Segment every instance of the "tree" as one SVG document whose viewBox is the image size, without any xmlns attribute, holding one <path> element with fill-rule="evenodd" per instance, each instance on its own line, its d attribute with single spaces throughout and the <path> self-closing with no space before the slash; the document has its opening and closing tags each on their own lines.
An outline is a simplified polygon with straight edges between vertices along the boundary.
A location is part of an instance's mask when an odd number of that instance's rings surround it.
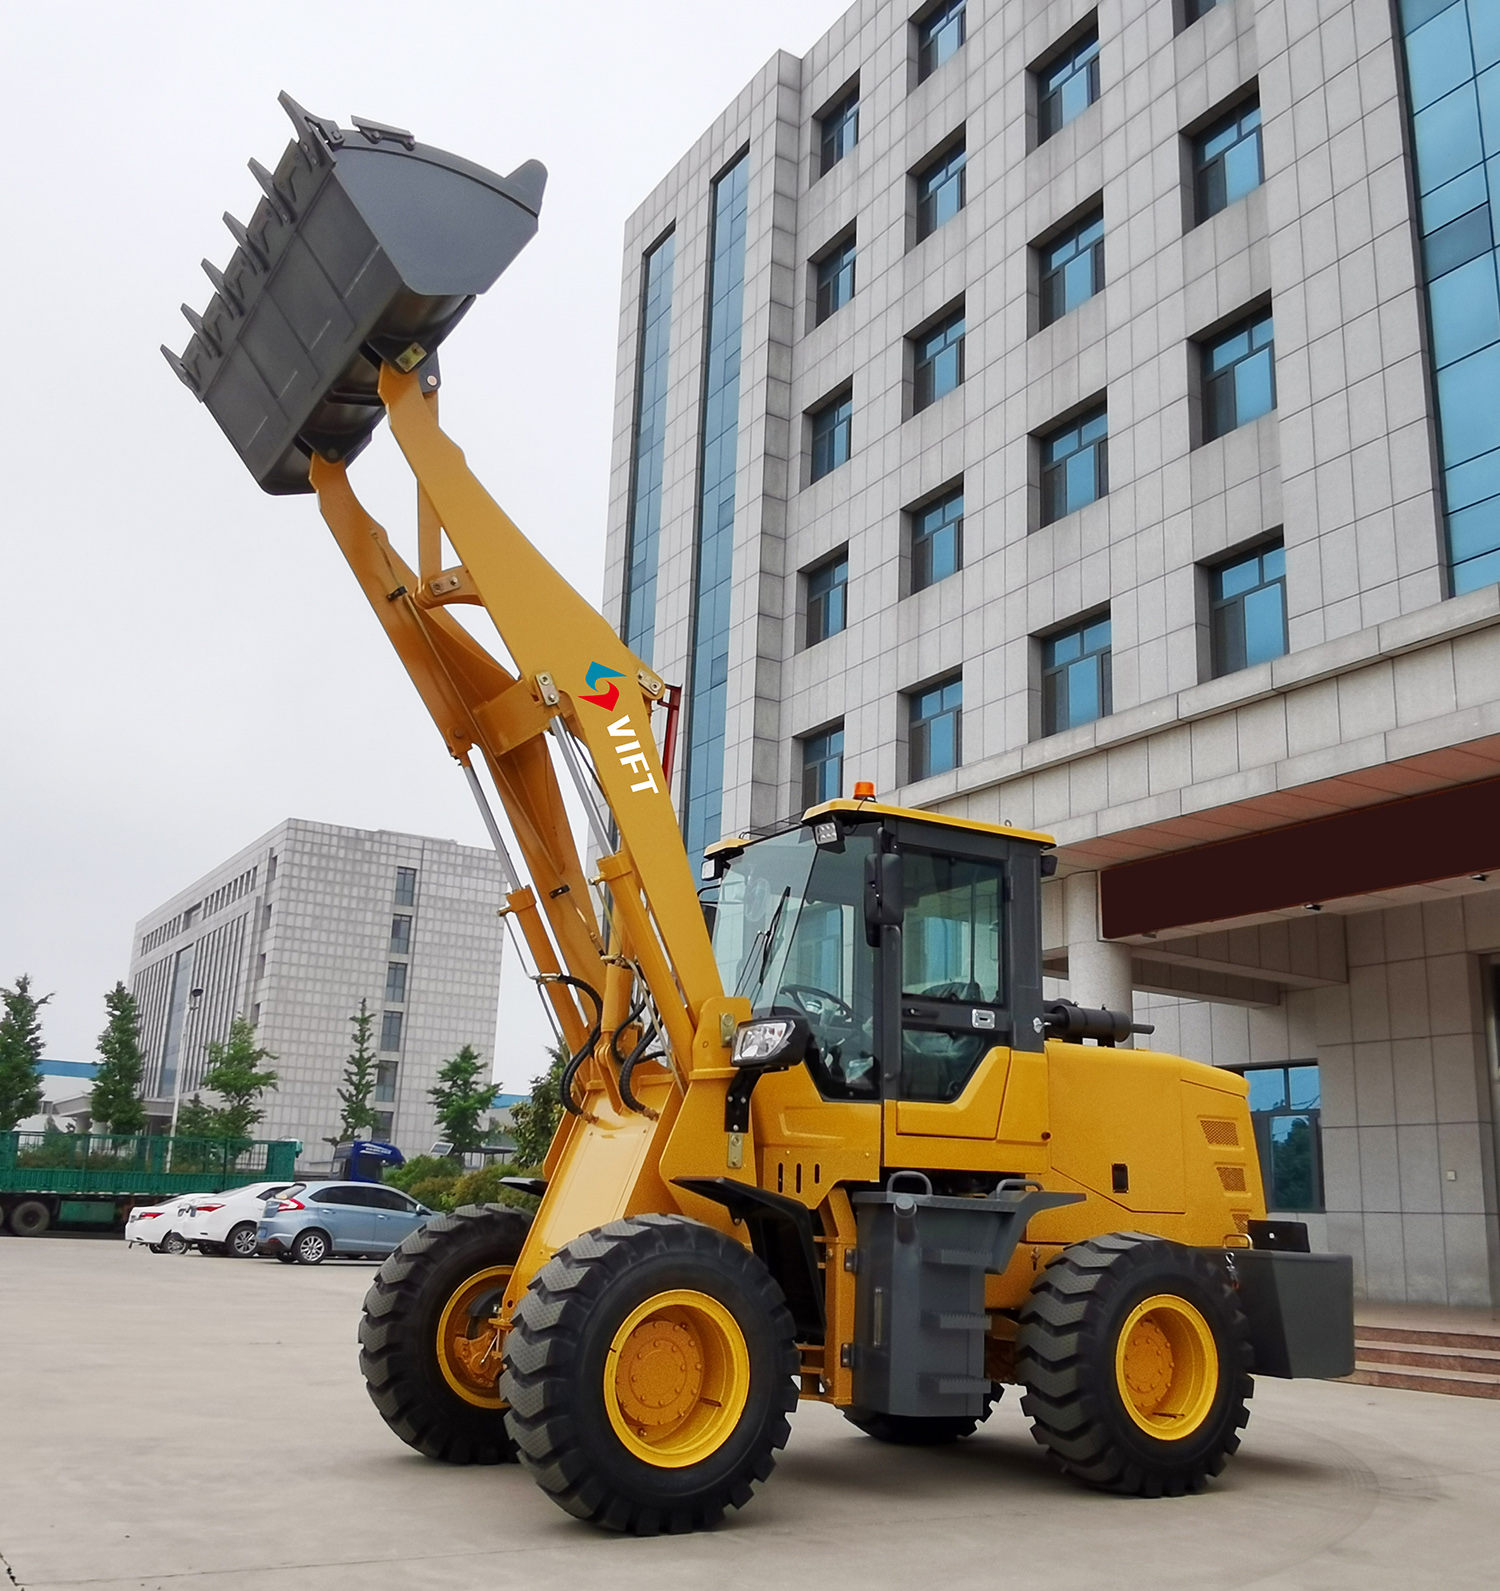
<svg viewBox="0 0 1500 1591">
<path fill-rule="evenodd" d="M 228 1040 L 212 1040 L 206 1045 L 207 1063 L 202 1079 L 203 1088 L 219 1094 L 224 1103 L 217 1111 L 218 1130 L 213 1136 L 237 1139 L 247 1139 L 250 1130 L 265 1114 L 257 1102 L 262 1094 L 277 1087 L 278 1073 L 261 1069 L 261 1062 L 277 1058 L 268 1051 L 256 1046 L 254 1026 L 245 1016 L 236 1016 L 232 1022 Z"/>
<path fill-rule="evenodd" d="M 39 1015 L 40 1007 L 50 1001 L 51 995 L 37 997 L 30 994 L 30 976 L 23 974 L 17 977 L 14 988 L 0 988 L 3 1013 L 0 1017 L 0 1130 L 12 1130 L 19 1121 L 40 1111 L 42 1100 L 39 1067 L 43 1048 Z"/>
<path fill-rule="evenodd" d="M 455 1058 L 446 1063 L 438 1073 L 438 1085 L 429 1091 L 443 1136 L 452 1146 L 455 1157 L 482 1145 L 486 1129 L 485 1117 L 492 1105 L 496 1090 L 487 1068 L 472 1045 L 465 1044 Z"/>
<path fill-rule="evenodd" d="M 91 1120 L 116 1134 L 137 1134 L 144 1131 L 148 1121 L 140 1093 L 144 1064 L 139 1037 L 139 1012 L 137 1002 L 121 981 L 104 996 L 108 1019 L 106 1028 L 99 1038 L 97 1048 L 102 1058 L 93 1087 L 90 1106 Z"/>
<path fill-rule="evenodd" d="M 546 1072 L 532 1080 L 532 1091 L 529 1100 L 511 1107 L 511 1133 L 515 1143 L 516 1164 L 524 1168 L 542 1164 L 555 1132 L 561 1113 L 560 1080 L 570 1058 L 566 1045 L 559 1040 L 549 1050 L 550 1062 Z"/>
<path fill-rule="evenodd" d="M 376 1125 L 376 1114 L 371 1103 L 377 1076 L 377 1056 L 371 1045 L 371 1030 L 375 1014 L 368 1009 L 368 1001 L 362 998 L 359 1011 L 348 1020 L 354 1031 L 354 1048 L 348 1055 L 341 1088 L 337 1090 L 341 1110 L 338 1136 L 323 1140 L 334 1147 L 355 1138 L 361 1130 L 373 1130 Z"/>
<path fill-rule="evenodd" d="M 201 1095 L 195 1092 L 192 1097 L 179 1103 L 176 1125 L 176 1136 L 184 1138 L 216 1138 L 222 1136 L 219 1110 L 202 1102 Z"/>
</svg>

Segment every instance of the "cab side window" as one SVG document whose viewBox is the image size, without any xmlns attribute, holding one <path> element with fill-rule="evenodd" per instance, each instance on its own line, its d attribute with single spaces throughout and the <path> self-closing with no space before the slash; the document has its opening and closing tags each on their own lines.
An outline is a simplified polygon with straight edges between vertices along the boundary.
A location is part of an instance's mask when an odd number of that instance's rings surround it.
<svg viewBox="0 0 1500 1591">
<path fill-rule="evenodd" d="M 998 1008 L 1005 1005 L 1004 968 L 1003 868 L 1000 863 L 907 850 L 903 854 L 902 999 L 901 1097 L 945 1102 L 957 1098 L 983 1056 L 1006 1036 Z"/>
</svg>

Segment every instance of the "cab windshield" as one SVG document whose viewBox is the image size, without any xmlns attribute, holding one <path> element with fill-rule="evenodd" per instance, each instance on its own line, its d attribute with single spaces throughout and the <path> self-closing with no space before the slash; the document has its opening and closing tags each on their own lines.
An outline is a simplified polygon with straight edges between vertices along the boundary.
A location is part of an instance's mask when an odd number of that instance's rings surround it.
<svg viewBox="0 0 1500 1591">
<path fill-rule="evenodd" d="M 800 828 L 751 845 L 731 862 L 721 884 L 713 932 L 714 952 L 726 992 L 747 998 L 758 1016 L 780 1009 L 805 1017 L 812 1029 L 816 1047 L 807 1064 L 822 1094 L 834 1098 L 873 1098 L 879 1081 L 873 1050 L 874 953 L 865 940 L 863 912 L 864 863 L 872 848 L 870 837 L 847 836 L 842 852 L 816 846 L 809 828 Z"/>
</svg>

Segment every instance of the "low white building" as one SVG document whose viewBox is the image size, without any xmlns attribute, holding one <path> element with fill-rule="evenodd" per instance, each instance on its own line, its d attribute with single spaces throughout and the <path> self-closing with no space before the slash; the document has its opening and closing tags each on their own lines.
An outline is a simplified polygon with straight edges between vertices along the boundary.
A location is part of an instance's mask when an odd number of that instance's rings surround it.
<svg viewBox="0 0 1500 1591">
<path fill-rule="evenodd" d="M 370 1037 L 379 1054 L 376 1133 L 412 1153 L 428 1150 L 437 1132 L 428 1095 L 440 1066 L 467 1043 L 493 1061 L 501 964 L 501 876 L 494 853 L 435 838 L 288 819 L 145 916 L 136 927 L 129 983 L 140 1005 L 147 1109 L 164 1126 L 201 1085 L 208 1041 L 227 1037 L 233 1017 L 242 1013 L 255 1024 L 258 1043 L 273 1054 L 280 1086 L 266 1096 L 257 1137 L 300 1139 L 310 1162 L 324 1157 L 322 1142 L 338 1129 L 340 1083 L 352 1042 L 350 1020 L 364 999 L 375 1018 Z"/>
</svg>

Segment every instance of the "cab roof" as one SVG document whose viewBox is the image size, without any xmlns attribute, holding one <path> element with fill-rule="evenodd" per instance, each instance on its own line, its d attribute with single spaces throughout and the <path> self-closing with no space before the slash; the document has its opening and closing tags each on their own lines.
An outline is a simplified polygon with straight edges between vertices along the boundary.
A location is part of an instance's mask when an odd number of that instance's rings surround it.
<svg viewBox="0 0 1500 1591">
<path fill-rule="evenodd" d="M 1056 843 L 1054 836 L 1042 832 L 1025 830 L 1006 825 L 996 825 L 921 809 L 910 809 L 866 799 L 838 798 L 807 809 L 800 820 L 780 832 L 807 825 L 820 816 L 830 814 L 846 814 L 862 817 L 891 817 L 971 832 L 1033 842 L 1044 848 L 1054 847 Z M 756 837 L 726 836 L 705 847 L 704 857 L 711 857 L 728 852 L 737 853 L 755 843 Z"/>
</svg>

